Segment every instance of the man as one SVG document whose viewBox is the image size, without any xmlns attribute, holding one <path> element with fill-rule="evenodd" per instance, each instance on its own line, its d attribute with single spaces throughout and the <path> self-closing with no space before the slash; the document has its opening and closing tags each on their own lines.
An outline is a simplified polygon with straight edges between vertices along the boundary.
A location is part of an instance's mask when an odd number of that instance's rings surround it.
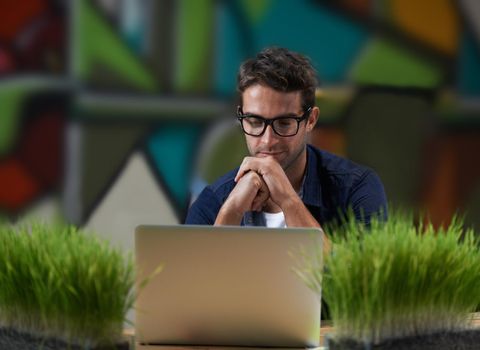
<svg viewBox="0 0 480 350">
<path fill-rule="evenodd" d="M 372 170 L 308 145 L 307 140 L 319 117 L 319 108 L 315 106 L 316 74 L 308 59 L 301 55 L 283 48 L 266 48 L 253 59 L 245 61 L 240 67 L 237 87 L 242 101 L 236 113 L 244 133 L 250 156 L 245 158 L 239 168 L 228 173 L 203 190 L 188 212 L 186 224 L 231 225 L 254 225 L 274 227 L 320 227 L 329 221 L 340 220 L 350 207 L 358 219 L 368 223 L 373 214 L 382 213 L 386 218 L 386 198 L 381 181 Z"/>
</svg>

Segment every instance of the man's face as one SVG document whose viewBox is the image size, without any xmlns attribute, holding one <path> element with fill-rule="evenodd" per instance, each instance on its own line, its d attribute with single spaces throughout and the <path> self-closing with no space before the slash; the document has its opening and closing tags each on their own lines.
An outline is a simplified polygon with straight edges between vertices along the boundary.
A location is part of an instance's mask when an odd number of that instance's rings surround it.
<svg viewBox="0 0 480 350">
<path fill-rule="evenodd" d="M 309 118 L 301 122 L 297 134 L 293 136 L 285 137 L 280 136 L 275 133 L 270 124 L 266 129 L 263 135 L 255 137 L 255 136 L 246 135 L 246 142 L 251 156 L 258 157 L 263 157 L 272 156 L 282 167 L 285 171 L 298 164 L 304 154 L 307 134 L 314 127 L 318 114 L 318 108 L 315 107 L 310 114 Z M 257 84 L 251 86 L 244 91 L 242 97 L 243 104 L 242 108 L 244 114 L 251 114 L 260 116 L 266 119 L 270 119 L 281 116 L 293 116 L 298 117 L 304 114 L 302 107 L 302 100 L 300 91 L 286 93 L 277 91 L 271 88 Z"/>
</svg>

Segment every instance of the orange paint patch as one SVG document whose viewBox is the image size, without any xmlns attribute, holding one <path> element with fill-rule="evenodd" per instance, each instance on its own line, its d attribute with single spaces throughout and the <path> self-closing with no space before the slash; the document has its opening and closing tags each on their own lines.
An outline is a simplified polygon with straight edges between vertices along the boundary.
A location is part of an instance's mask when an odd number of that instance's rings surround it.
<svg viewBox="0 0 480 350">
<path fill-rule="evenodd" d="M 457 51 L 459 43 L 459 34 L 460 28 L 459 17 L 457 9 L 452 0 L 391 0 L 390 7 L 392 19 L 394 23 L 409 35 L 446 54 L 453 56 Z"/>
</svg>

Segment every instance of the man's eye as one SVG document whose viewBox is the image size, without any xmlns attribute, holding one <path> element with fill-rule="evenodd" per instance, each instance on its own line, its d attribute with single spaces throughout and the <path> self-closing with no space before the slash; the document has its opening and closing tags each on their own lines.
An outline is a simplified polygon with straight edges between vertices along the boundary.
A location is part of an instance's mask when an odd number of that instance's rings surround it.
<svg viewBox="0 0 480 350">
<path fill-rule="evenodd" d="M 253 127 L 263 127 L 263 121 L 260 120 L 255 118 L 246 118 L 246 120 L 252 128 Z"/>
<path fill-rule="evenodd" d="M 293 125 L 293 119 L 281 119 L 277 121 L 277 125 L 280 127 L 284 128 L 289 127 Z"/>
</svg>

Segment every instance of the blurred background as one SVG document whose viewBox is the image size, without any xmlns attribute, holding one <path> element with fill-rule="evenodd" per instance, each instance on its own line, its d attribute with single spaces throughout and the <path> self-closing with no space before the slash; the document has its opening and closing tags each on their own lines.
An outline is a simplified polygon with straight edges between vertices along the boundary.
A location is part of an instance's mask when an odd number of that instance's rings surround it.
<svg viewBox="0 0 480 350">
<path fill-rule="evenodd" d="M 133 247 L 133 230 L 137 224 L 182 224 L 190 201 L 213 179 L 236 166 L 247 152 L 235 116 L 237 97 L 235 93 L 236 73 L 240 63 L 268 45 L 283 46 L 310 56 L 321 82 L 316 98 L 322 115 L 310 141 L 318 147 L 374 168 L 383 180 L 390 202 L 427 213 L 436 226 L 448 223 L 456 212 L 466 215 L 466 222 L 480 230 L 480 4 L 478 0 L 295 0 L 80 0 L 62 1 L 34 0 L 22 1 L 0 0 L 0 213 L 13 223 L 36 217 L 51 220 L 59 219 L 90 229 L 129 250 Z"/>
</svg>

